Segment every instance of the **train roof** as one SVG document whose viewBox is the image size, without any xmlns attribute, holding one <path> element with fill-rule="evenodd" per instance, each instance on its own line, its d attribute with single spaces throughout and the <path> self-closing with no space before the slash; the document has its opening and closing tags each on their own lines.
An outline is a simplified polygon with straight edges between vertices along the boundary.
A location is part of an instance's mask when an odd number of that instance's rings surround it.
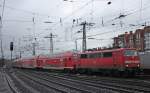
<svg viewBox="0 0 150 93">
<path fill-rule="evenodd" d="M 105 52 L 111 52 L 115 51 L 128 50 L 137 50 L 134 48 L 118 48 L 116 49 L 104 49 L 100 50 L 88 51 L 78 53 L 81 54 L 92 53 Z"/>
<path fill-rule="evenodd" d="M 54 58 L 65 57 L 69 57 L 74 55 L 75 54 L 81 54 L 92 53 L 105 52 L 111 52 L 115 51 L 128 50 L 137 50 L 134 48 L 118 48 L 116 49 L 105 49 L 101 50 L 87 51 L 83 52 L 71 51 L 64 52 L 51 55 L 43 55 L 33 56 L 25 58 L 18 59 L 15 61 L 24 60 L 31 60 L 37 58 L 47 59 L 48 58 Z"/>
<path fill-rule="evenodd" d="M 75 54 L 76 53 L 78 52 L 72 51 L 65 51 L 67 52 L 58 53 L 51 55 L 40 55 L 27 57 L 21 58 L 16 60 L 16 61 L 25 60 L 33 60 L 37 58 L 39 58 L 42 59 L 40 58 L 45 59 L 54 58 L 65 57 L 69 57 Z"/>
<path fill-rule="evenodd" d="M 77 53 L 78 52 L 72 51 L 67 51 L 65 52 L 58 53 L 51 55 L 39 55 L 38 58 L 54 58 L 65 57 L 69 57 Z"/>
<path fill-rule="evenodd" d="M 77 52 L 71 51 L 66 51 L 68 52 L 57 53 L 59 54 L 55 54 L 51 57 L 62 57 L 62 56 L 66 57 L 69 56 L 67 57 L 71 56 Z"/>
</svg>

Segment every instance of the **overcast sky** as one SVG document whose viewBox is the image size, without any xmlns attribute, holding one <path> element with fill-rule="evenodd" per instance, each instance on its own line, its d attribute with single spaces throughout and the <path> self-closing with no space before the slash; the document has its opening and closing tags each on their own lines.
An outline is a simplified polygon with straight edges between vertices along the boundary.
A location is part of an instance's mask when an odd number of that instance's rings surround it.
<svg viewBox="0 0 150 93">
<path fill-rule="evenodd" d="M 7 56 L 8 58 L 10 53 L 9 48 L 9 44 L 12 40 L 14 42 L 15 46 L 14 56 L 18 54 L 19 48 L 24 51 L 23 56 L 30 56 L 32 53 L 32 47 L 31 43 L 34 42 L 33 38 L 36 37 L 37 41 L 36 40 L 37 45 L 36 49 L 38 54 L 49 54 L 49 40 L 43 37 L 50 35 L 50 32 L 58 36 L 54 40 L 54 52 L 58 52 L 75 49 L 75 42 L 74 44 L 75 39 L 82 37 L 82 33 L 76 33 L 77 31 L 82 30 L 82 26 L 79 25 L 80 23 L 85 21 L 89 23 L 94 23 L 94 26 L 90 27 L 87 27 L 87 36 L 98 34 L 102 35 L 97 35 L 92 37 L 101 40 L 87 40 L 87 47 L 92 48 L 102 46 L 107 46 L 112 45 L 112 38 L 126 31 L 134 30 L 138 28 L 142 28 L 141 25 L 146 22 L 149 26 L 150 10 L 150 0 L 71 0 L 66 1 L 60 0 L 6 0 L 5 4 L 2 33 L 3 35 L 3 46 L 6 58 Z M 80 50 L 82 46 L 82 40 L 78 40 L 78 49 Z M 0 13 L 2 13 L 3 0 L 0 0 Z M 117 18 L 120 14 L 128 16 L 122 18 Z M 109 1 L 113 2 L 108 5 Z M 34 19 L 35 24 L 33 24 L 33 17 Z M 74 23 L 73 24 L 73 19 L 76 19 Z M 53 22 L 51 23 L 44 23 L 46 22 Z M 28 52 L 25 50 L 29 50 Z M 137 26 L 130 26 L 135 25 Z M 106 33 L 102 34 L 101 33 Z"/>
</svg>

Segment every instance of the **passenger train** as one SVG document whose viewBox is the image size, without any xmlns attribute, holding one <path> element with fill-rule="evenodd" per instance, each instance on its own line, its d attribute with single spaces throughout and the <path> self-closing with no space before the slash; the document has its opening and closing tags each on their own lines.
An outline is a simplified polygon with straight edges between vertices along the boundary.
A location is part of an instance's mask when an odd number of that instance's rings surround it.
<svg viewBox="0 0 150 93">
<path fill-rule="evenodd" d="M 135 50 L 137 49 L 127 48 L 118 48 L 120 49 L 116 49 L 106 50 L 108 49 L 102 50 L 93 51 L 77 52 L 66 52 L 51 56 L 39 56 L 28 58 L 24 58 L 16 60 L 13 64 L 14 67 L 23 68 L 28 68 L 41 69 L 45 69 L 58 70 L 74 72 L 78 73 L 88 72 L 92 72 L 107 73 L 112 74 L 116 73 L 123 74 L 127 73 L 134 74 L 140 71 L 140 59 L 137 51 Z"/>
</svg>

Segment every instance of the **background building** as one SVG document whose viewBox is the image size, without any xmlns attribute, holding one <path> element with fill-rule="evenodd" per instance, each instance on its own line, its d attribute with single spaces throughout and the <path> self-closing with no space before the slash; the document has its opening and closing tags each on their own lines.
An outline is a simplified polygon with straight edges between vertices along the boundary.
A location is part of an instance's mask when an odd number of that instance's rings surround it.
<svg viewBox="0 0 150 93">
<path fill-rule="evenodd" d="M 126 48 L 135 48 L 135 42 L 134 33 L 131 31 L 130 31 L 128 39 L 129 39 L 128 45 L 130 45 Z"/>
<path fill-rule="evenodd" d="M 141 51 L 141 52 L 146 50 L 150 50 L 150 26 L 147 26 L 142 29 L 137 29 L 135 32 L 131 31 L 128 33 L 129 32 L 125 32 L 125 34 L 118 35 L 118 37 L 115 37 L 114 40 L 113 46 L 114 48 L 118 47 L 125 48 L 135 48 L 139 51 Z"/>
<path fill-rule="evenodd" d="M 145 37 L 144 39 L 145 45 L 144 43 L 145 47 L 144 46 L 145 50 L 150 50 L 150 26 L 147 27 L 145 27 L 144 30 L 145 30 L 144 37 Z"/>
<path fill-rule="evenodd" d="M 135 48 L 140 51 L 144 51 L 144 36 L 145 30 L 143 29 L 137 29 L 134 34 L 135 40 L 134 39 L 135 44 Z"/>
</svg>

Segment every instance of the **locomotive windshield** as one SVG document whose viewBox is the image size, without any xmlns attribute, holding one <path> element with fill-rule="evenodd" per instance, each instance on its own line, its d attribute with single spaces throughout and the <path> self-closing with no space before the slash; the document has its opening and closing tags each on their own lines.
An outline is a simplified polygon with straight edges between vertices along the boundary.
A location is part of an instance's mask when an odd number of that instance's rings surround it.
<svg viewBox="0 0 150 93">
<path fill-rule="evenodd" d="M 133 50 L 125 50 L 124 55 L 127 56 L 137 56 L 138 55 L 137 51 Z"/>
</svg>

